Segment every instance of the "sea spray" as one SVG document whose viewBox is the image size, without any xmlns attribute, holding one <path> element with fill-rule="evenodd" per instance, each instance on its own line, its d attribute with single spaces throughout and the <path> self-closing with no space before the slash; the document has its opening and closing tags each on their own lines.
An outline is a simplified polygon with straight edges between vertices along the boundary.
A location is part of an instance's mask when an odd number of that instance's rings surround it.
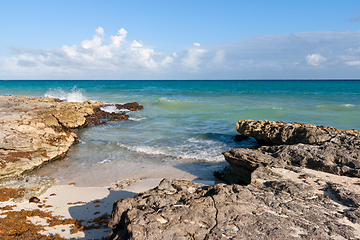
<svg viewBox="0 0 360 240">
<path fill-rule="evenodd" d="M 83 89 L 79 89 L 75 86 L 69 91 L 65 90 L 61 88 L 52 89 L 50 90 L 46 93 L 45 94 L 46 97 L 57 98 L 63 101 L 70 102 L 82 102 L 88 100 L 86 96 L 83 94 L 85 90 Z"/>
</svg>

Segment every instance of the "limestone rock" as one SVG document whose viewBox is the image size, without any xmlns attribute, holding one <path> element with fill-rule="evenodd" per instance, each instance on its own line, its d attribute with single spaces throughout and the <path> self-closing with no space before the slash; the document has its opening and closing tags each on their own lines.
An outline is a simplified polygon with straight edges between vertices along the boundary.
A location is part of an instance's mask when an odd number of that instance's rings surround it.
<svg viewBox="0 0 360 240">
<path fill-rule="evenodd" d="M 356 177 L 360 177 L 360 134 L 355 130 L 342 131 L 331 127 L 318 127 L 313 125 L 309 125 L 296 123 L 289 123 L 265 121 L 258 121 L 246 120 L 237 122 L 237 130 L 242 133 L 256 138 L 260 142 L 271 143 L 272 146 L 262 146 L 255 149 L 234 149 L 228 152 L 224 152 L 225 160 L 228 161 L 232 168 L 229 174 L 238 175 L 239 183 L 249 178 L 253 170 L 260 166 L 285 167 L 291 165 L 296 165 L 314 169 L 339 175 L 347 175 Z"/>
<path fill-rule="evenodd" d="M 329 127 L 317 126 L 309 124 L 293 123 L 286 123 L 279 121 L 277 122 L 265 120 L 260 120 L 256 121 L 252 120 L 242 120 L 236 123 L 236 130 L 241 134 L 245 136 L 252 137 L 258 140 L 260 144 L 267 145 L 280 145 L 285 144 L 287 145 L 300 143 L 309 144 L 323 143 L 332 139 L 338 134 L 343 133 L 341 134 L 352 136 L 359 136 L 359 133 L 355 130 L 342 131 L 338 129 L 333 127 Z"/>
<path fill-rule="evenodd" d="M 0 96 L 0 181 L 8 179 L 21 177 L 25 174 L 36 169 L 45 163 L 54 160 L 63 158 L 69 149 L 75 142 L 78 137 L 75 133 L 77 129 L 92 124 L 102 123 L 101 118 L 110 118 L 106 113 L 99 109 L 106 104 L 102 102 L 96 102 L 86 101 L 81 103 L 77 102 L 61 102 L 60 100 L 46 97 L 42 98 L 36 97 L 28 97 Z M 129 117 L 125 114 L 119 114 L 113 113 L 110 120 L 126 119 Z"/>
<path fill-rule="evenodd" d="M 339 175 L 347 175 L 356 177 L 360 177 L 360 150 L 354 147 L 349 147 L 350 149 L 334 144 L 321 145 L 321 146 L 316 145 L 296 144 L 297 145 L 264 146 L 257 149 L 233 149 L 228 152 L 224 152 L 225 160 L 230 164 L 234 171 L 239 175 L 249 179 L 250 173 L 260 166 L 285 167 L 288 165 L 297 165 Z"/>
<path fill-rule="evenodd" d="M 354 239 L 358 237 L 351 224 L 347 224 L 347 217 L 337 202 L 322 193 L 317 193 L 317 189 L 303 182 L 297 182 L 277 176 L 275 173 L 267 175 L 269 179 L 262 184 L 251 184 L 246 186 L 219 184 L 212 186 L 177 180 L 163 180 L 157 188 L 147 191 L 132 198 L 119 200 L 114 203 L 112 215 L 109 225 L 113 229 L 109 239 L 243 239 L 329 239 L 339 237 L 347 239 Z M 195 192 L 188 191 L 189 187 L 196 188 Z"/>
<path fill-rule="evenodd" d="M 114 203 L 112 215 L 109 225 L 113 230 L 109 239 L 311 239 L 360 239 L 360 214 L 359 210 L 360 202 L 360 171 L 359 133 L 354 130 L 342 131 L 329 127 L 318 127 L 306 124 L 248 120 L 238 122 L 237 127 L 238 131 L 246 136 L 253 137 L 267 146 L 261 146 L 255 149 L 233 149 L 223 154 L 231 167 L 218 174 L 233 184 L 219 184 L 212 186 L 177 180 L 163 180 L 158 187 L 128 199 L 119 200 Z"/>
</svg>

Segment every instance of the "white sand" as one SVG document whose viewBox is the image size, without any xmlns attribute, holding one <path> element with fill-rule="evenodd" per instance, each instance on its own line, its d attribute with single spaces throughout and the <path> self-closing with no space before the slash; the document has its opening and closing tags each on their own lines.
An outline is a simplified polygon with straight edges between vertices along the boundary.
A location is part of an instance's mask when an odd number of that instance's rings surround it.
<svg viewBox="0 0 360 240">
<path fill-rule="evenodd" d="M 156 187 L 162 179 L 158 179 L 154 180 L 143 180 L 135 183 L 120 190 L 115 190 L 111 191 L 105 187 L 81 187 L 66 185 L 55 185 L 50 188 L 43 194 L 39 197 L 41 202 L 36 204 L 27 202 L 19 203 L 15 203 L 11 201 L 4 202 L 0 202 L 0 207 L 3 207 L 7 205 L 17 205 L 13 210 L 18 211 L 23 209 L 26 210 L 32 210 L 39 209 L 45 211 L 52 211 L 54 216 L 59 215 L 67 219 L 72 218 L 79 220 L 90 221 L 106 213 L 111 214 L 113 204 L 116 200 L 125 198 L 132 197 L 139 193 L 155 187 Z M 74 234 L 70 234 L 70 230 L 71 226 L 67 225 L 59 225 L 52 227 L 44 227 L 47 231 L 43 234 L 53 234 L 57 233 L 66 238 L 77 239 L 84 239 L 94 238 L 99 239 L 108 236 L 110 232 L 111 228 L 101 229 L 94 229 L 76 233 Z M 39 217 L 29 218 L 35 224 L 47 226 L 46 220 Z M 44 204 L 52 207 L 42 208 L 38 207 L 39 204 Z M 79 202 L 84 202 L 82 203 L 68 205 L 68 203 L 76 203 Z"/>
</svg>

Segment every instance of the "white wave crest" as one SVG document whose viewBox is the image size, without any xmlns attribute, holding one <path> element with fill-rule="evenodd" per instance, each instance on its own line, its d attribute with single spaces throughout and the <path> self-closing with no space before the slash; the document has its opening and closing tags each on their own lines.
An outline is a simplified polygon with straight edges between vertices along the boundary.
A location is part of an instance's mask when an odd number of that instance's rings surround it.
<svg viewBox="0 0 360 240">
<path fill-rule="evenodd" d="M 169 155 L 166 152 L 160 149 L 155 147 L 145 146 L 129 146 L 124 144 L 118 143 L 119 146 L 127 149 L 127 150 L 136 152 L 141 153 L 152 155 Z"/>
<path fill-rule="evenodd" d="M 138 118 L 137 118 L 130 116 L 128 120 L 135 121 L 139 121 L 147 119 L 146 117 Z"/>
<path fill-rule="evenodd" d="M 176 100 L 172 100 L 166 97 L 163 97 L 158 100 L 159 101 L 164 101 L 169 102 L 173 102 Z"/>
<path fill-rule="evenodd" d="M 103 111 L 110 113 L 119 113 L 124 112 L 128 112 L 131 110 L 125 109 L 116 109 L 118 108 L 114 105 L 110 105 L 110 106 L 101 107 L 100 109 Z"/>
<path fill-rule="evenodd" d="M 203 160 L 211 162 L 216 162 L 223 161 L 224 159 L 223 155 L 220 153 L 225 150 L 221 148 L 223 148 L 223 144 L 220 142 L 212 140 L 199 139 L 197 138 L 191 137 L 184 142 L 181 147 L 181 151 L 179 154 L 179 158 L 196 159 Z"/>
<path fill-rule="evenodd" d="M 109 163 L 113 161 L 109 159 L 105 159 L 100 162 L 98 163 L 100 164 Z"/>
<path fill-rule="evenodd" d="M 120 143 L 118 145 L 130 151 L 135 152 L 151 155 L 162 155 L 165 157 L 169 157 L 179 159 L 190 159 L 201 160 L 211 162 L 219 162 L 224 160 L 224 156 L 220 153 L 224 150 L 222 145 L 220 142 L 209 140 L 203 140 L 194 138 L 190 138 L 184 142 L 183 142 L 181 146 L 166 146 L 162 147 L 144 146 L 131 146 Z"/>
<path fill-rule="evenodd" d="M 45 94 L 46 97 L 57 98 L 64 101 L 69 102 L 82 102 L 87 100 L 86 96 L 83 93 L 84 90 L 82 89 L 77 89 L 76 86 L 72 88 L 70 92 L 68 92 L 62 89 L 63 88 L 59 88 L 52 90 L 50 90 L 46 93 Z"/>
<path fill-rule="evenodd" d="M 347 107 L 351 106 L 355 106 L 356 105 L 350 104 L 343 104 Z"/>
</svg>

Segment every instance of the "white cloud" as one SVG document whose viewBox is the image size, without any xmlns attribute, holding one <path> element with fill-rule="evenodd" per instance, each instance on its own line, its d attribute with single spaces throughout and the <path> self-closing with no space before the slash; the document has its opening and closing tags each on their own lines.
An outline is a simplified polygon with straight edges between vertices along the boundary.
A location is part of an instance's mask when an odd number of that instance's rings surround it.
<svg viewBox="0 0 360 240">
<path fill-rule="evenodd" d="M 99 27 L 95 30 L 97 35 L 103 36 L 104 35 L 104 31 L 102 27 Z"/>
<path fill-rule="evenodd" d="M 94 35 L 92 40 L 85 40 L 81 43 L 81 47 L 85 48 L 86 49 L 96 49 L 100 47 L 102 42 L 102 40 L 101 35 Z"/>
<path fill-rule="evenodd" d="M 152 55 L 153 57 L 155 55 L 155 51 L 152 49 L 148 47 L 146 47 L 141 43 L 134 40 L 130 47 L 133 59 L 133 63 L 139 66 L 140 66 L 151 69 L 156 69 L 158 64 L 152 59 Z"/>
<path fill-rule="evenodd" d="M 208 52 L 207 50 L 200 48 L 200 44 L 198 43 L 194 43 L 194 47 L 188 49 L 186 54 L 185 55 L 181 60 L 181 65 L 183 70 L 187 72 L 195 73 L 200 71 L 200 64 L 202 63 L 202 59 L 201 58 L 204 54 L 204 53 Z"/>
<path fill-rule="evenodd" d="M 159 55 L 150 47 L 145 46 L 144 44 L 135 40 L 131 42 L 126 41 L 127 30 L 121 28 L 116 35 L 110 36 L 109 44 L 103 44 L 104 40 L 104 29 L 100 27 L 95 30 L 96 34 L 89 40 L 84 40 L 78 45 L 67 46 L 65 45 L 60 48 L 53 50 L 48 50 L 26 49 L 18 47 L 13 47 L 13 49 L 19 55 L 11 61 L 7 61 L 7 64 L 11 64 L 13 69 L 17 68 L 22 72 L 28 72 L 35 71 L 35 65 L 43 72 L 54 71 L 58 72 L 71 73 L 75 70 L 81 72 L 81 71 L 92 70 L 124 72 L 135 72 L 153 70 L 167 66 L 172 63 L 170 56 L 164 56 L 156 62 L 153 58 Z"/>
<path fill-rule="evenodd" d="M 310 54 L 306 56 L 306 60 L 309 65 L 316 66 L 320 65 L 322 63 L 326 62 L 327 59 L 319 54 L 311 54 L 310 56 Z"/>
<path fill-rule="evenodd" d="M 127 31 L 125 29 L 121 28 L 118 32 L 118 35 L 116 36 L 111 36 L 110 39 L 111 37 L 111 42 L 110 46 L 113 48 L 117 48 L 116 49 L 120 47 L 125 41 L 126 35 L 127 35 Z"/>
<path fill-rule="evenodd" d="M 353 66 L 360 66 L 360 60 L 356 61 L 351 61 L 345 62 L 346 65 Z"/>
<path fill-rule="evenodd" d="M 9 47 L 16 55 L 12 57 L 0 57 L 0 76 L 8 79 L 25 78 L 42 79 L 46 78 L 81 79 L 101 78 L 114 79 L 191 79 L 195 76 L 202 79 L 227 78 L 245 79 L 252 78 L 345 78 L 358 77 L 360 73 L 360 31 L 312 32 L 285 34 L 262 35 L 243 39 L 239 42 L 227 43 L 204 46 L 196 42 L 192 45 L 168 55 L 155 51 L 154 47 L 148 46 L 143 42 L 135 40 L 127 41 L 127 31 L 122 28 L 114 35 L 106 37 L 103 28 L 99 27 L 95 30 L 96 34 L 90 39 L 85 40 L 75 45 L 52 49 L 44 49 L 24 48 L 16 46 Z"/>
</svg>

